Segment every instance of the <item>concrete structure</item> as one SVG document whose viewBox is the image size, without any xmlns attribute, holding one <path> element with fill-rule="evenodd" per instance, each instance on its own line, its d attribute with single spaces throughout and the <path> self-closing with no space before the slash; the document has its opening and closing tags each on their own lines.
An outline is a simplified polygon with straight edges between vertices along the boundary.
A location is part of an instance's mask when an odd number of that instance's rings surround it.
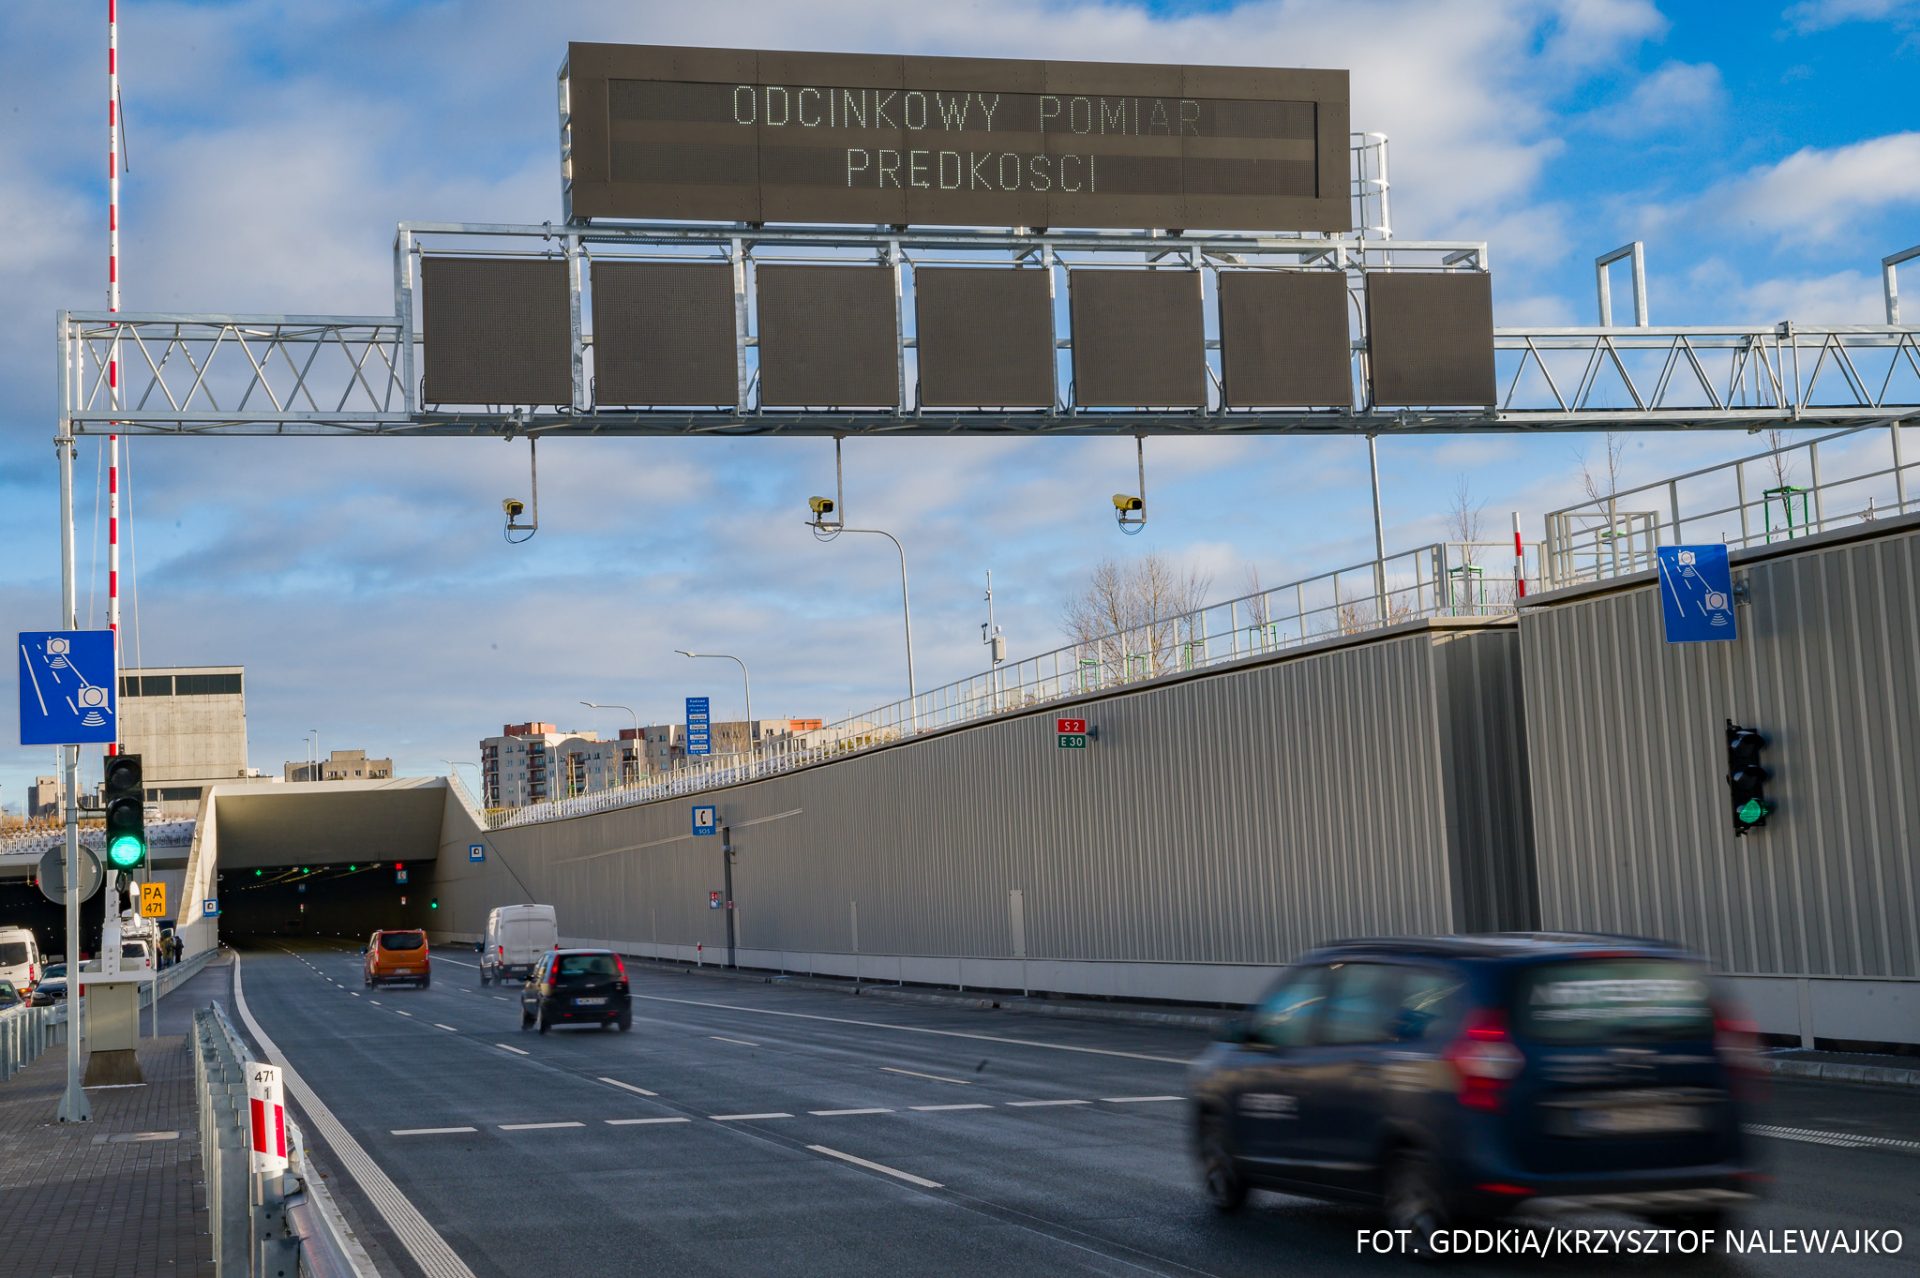
<svg viewBox="0 0 1920 1278">
<path fill-rule="evenodd" d="M 435 930 L 470 939 L 493 906 L 530 899 L 556 905 L 564 938 L 662 957 L 723 959 L 731 920 L 742 965 L 974 986 L 1228 1002 L 1250 998 L 1276 966 L 1315 942 L 1340 935 L 1532 926 L 1533 889 L 1514 624 L 1445 620 L 1338 638 L 1275 655 L 955 729 L 743 785 L 557 821 L 484 831 L 451 795 L 435 873 Z M 1086 752 L 1055 748 L 1054 714 L 1084 714 L 1100 732 Z M 728 837 L 691 836 L 689 803 L 716 803 Z M 709 892 L 731 893 L 734 911 L 708 909 Z"/>
<path fill-rule="evenodd" d="M 604 740 L 594 731 L 560 731 L 552 723 L 532 721 L 504 726 L 502 735 L 480 741 L 484 805 L 491 808 L 516 807 L 614 788 L 673 771 L 686 759 L 684 724 L 658 724 L 620 730 L 616 739 Z M 763 749 L 779 738 L 821 729 L 820 719 L 764 719 L 753 721 L 722 721 L 712 724 L 713 755 L 746 754 L 751 739 Z"/>
<path fill-rule="evenodd" d="M 244 669 L 238 665 L 131 669 L 122 672 L 118 710 L 121 750 L 141 755 L 148 800 L 159 803 L 163 818 L 193 817 L 207 784 L 248 776 Z"/>
<path fill-rule="evenodd" d="M 365 750 L 332 750 L 327 758 L 316 764 L 310 761 L 290 761 L 283 765 L 284 781 L 291 782 L 370 780 L 384 779 L 393 777 L 392 759 L 369 759 Z"/>
<path fill-rule="evenodd" d="M 1920 518 L 1910 516 L 1733 553 L 1735 591 L 1746 590 L 1735 643 L 1665 644 L 1658 587 L 1651 572 L 1537 596 L 1520 613 L 1542 924 L 1672 937 L 1711 955 L 1764 1030 L 1814 1040 L 1920 1041 L 1920 676 Z M 1736 839 L 1725 777 L 1727 720 L 1765 733 L 1768 798 L 1778 805 L 1765 827 Z"/>
<path fill-rule="evenodd" d="M 58 776 L 36 776 L 29 788 L 25 815 L 28 821 L 57 816 L 59 812 L 60 786 Z"/>
</svg>

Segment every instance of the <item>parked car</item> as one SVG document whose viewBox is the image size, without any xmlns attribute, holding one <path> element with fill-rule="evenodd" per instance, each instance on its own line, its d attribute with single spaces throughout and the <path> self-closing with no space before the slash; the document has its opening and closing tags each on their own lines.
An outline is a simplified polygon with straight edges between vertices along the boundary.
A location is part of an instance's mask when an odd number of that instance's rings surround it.
<svg viewBox="0 0 1920 1278">
<path fill-rule="evenodd" d="M 40 981 L 34 987 L 29 1001 L 36 1006 L 48 1006 L 63 1001 L 66 996 L 66 965 L 62 963 L 50 963 L 43 970 Z"/>
<path fill-rule="evenodd" d="M 509 979 L 524 979 L 531 975 L 542 955 L 554 949 L 558 941 L 556 913 L 552 905 L 522 904 L 496 908 L 489 912 L 484 935 L 478 946 L 481 985 Z"/>
<path fill-rule="evenodd" d="M 39 978 L 44 965 L 34 933 L 26 928 L 14 926 L 0 926 L 0 980 L 7 980 L 22 994 L 29 993 Z"/>
<path fill-rule="evenodd" d="M 413 983 L 424 989 L 430 987 L 431 963 L 427 935 L 422 929 L 374 931 L 364 948 L 363 979 L 368 988 L 397 983 Z"/>
<path fill-rule="evenodd" d="M 1411 1230 L 1415 1244 L 1463 1220 L 1489 1220 L 1518 1211 L 1603 1207 L 1700 1227 L 1718 1224 L 1753 1194 L 1758 1177 L 1742 1123 L 1760 1081 L 1752 1058 L 1753 1036 L 1717 994 L 1701 958 L 1659 941 L 1588 934 L 1493 934 L 1444 938 L 1360 940 L 1330 945 L 1303 956 L 1191 1066 L 1192 1123 L 1205 1189 L 1217 1209 L 1233 1211 L 1254 1187 L 1382 1205 L 1393 1228 Z"/>
<path fill-rule="evenodd" d="M 0 979 L 0 1012 L 23 1005 L 27 1001 L 11 981 Z"/>
<path fill-rule="evenodd" d="M 608 949 L 569 949 L 546 952 L 523 987 L 521 998 L 521 1029 L 536 1028 L 543 1034 L 557 1024 L 597 1024 L 627 1031 L 632 1025 L 631 994 L 622 958 Z"/>
</svg>

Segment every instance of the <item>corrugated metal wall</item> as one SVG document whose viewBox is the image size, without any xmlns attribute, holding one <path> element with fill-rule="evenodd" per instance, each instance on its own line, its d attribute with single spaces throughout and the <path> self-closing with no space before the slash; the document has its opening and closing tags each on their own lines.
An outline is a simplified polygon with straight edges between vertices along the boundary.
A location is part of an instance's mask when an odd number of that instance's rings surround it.
<svg viewBox="0 0 1920 1278">
<path fill-rule="evenodd" d="M 757 951 L 1190 965 L 1279 964 L 1315 942 L 1350 934 L 1448 932 L 1468 917 L 1483 925 L 1525 926 L 1531 889 L 1515 634 L 1511 624 L 1431 623 L 1324 645 L 1256 666 L 1229 669 L 989 723 L 710 795 L 731 831 L 740 946 Z M 478 932 L 487 907 L 530 897 L 557 904 L 566 936 L 677 947 L 724 945 L 726 912 L 708 909 L 708 892 L 724 889 L 721 840 L 690 835 L 690 798 L 493 833 L 486 865 L 466 863 L 473 827 L 452 803 L 436 873 L 447 931 Z M 1055 748 L 1053 714 L 1085 714 L 1099 735 L 1085 752 Z"/>
<path fill-rule="evenodd" d="M 1548 596 L 1520 619 L 1542 920 L 1545 926 L 1615 930 L 1674 938 L 1696 946 L 1734 973 L 1909 978 L 1920 975 L 1920 602 L 1920 521 L 1908 519 L 1765 551 L 1736 553 L 1734 579 L 1751 593 L 1736 615 L 1741 637 L 1733 643 L 1665 644 L 1657 585 L 1643 578 L 1626 587 Z M 1725 778 L 1725 723 L 1729 718 L 1768 735 L 1769 797 L 1779 805 L 1765 829 L 1735 839 Z"/>
</svg>

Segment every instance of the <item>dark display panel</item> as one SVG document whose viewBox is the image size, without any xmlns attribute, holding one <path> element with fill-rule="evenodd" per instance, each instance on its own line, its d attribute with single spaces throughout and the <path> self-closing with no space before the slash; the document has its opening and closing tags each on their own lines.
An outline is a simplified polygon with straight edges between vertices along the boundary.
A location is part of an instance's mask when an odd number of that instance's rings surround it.
<svg viewBox="0 0 1920 1278">
<path fill-rule="evenodd" d="M 557 260 L 466 259 L 428 256 L 422 262 L 424 373 L 423 398 L 431 404 L 559 405 L 572 403 L 570 307 L 566 264 Z"/>
<path fill-rule="evenodd" d="M 1349 407 L 1352 403 L 1347 291 L 1344 273 L 1233 271 L 1219 275 L 1224 393 L 1232 407 Z"/>
<path fill-rule="evenodd" d="M 920 402 L 927 407 L 980 407 L 1045 408 L 1053 405 L 1055 379 L 1049 272 L 1030 269 L 922 268 L 914 272 Z"/>
<path fill-rule="evenodd" d="M 732 266 L 724 263 L 647 263 L 594 261 L 591 273 L 595 403 L 602 405 L 733 405 L 738 394 Z"/>
<path fill-rule="evenodd" d="M 760 265 L 757 270 L 758 336 L 761 404 L 768 407 L 897 407 L 899 403 L 897 308 L 893 268 L 879 266 Z"/>
<path fill-rule="evenodd" d="M 1075 404 L 1086 406 L 1162 408 L 1199 408 L 1206 404 L 1206 373 L 1200 273 L 1188 270 L 1078 270 L 1069 272 Z"/>
<path fill-rule="evenodd" d="M 1338 71 L 800 53 L 575 43 L 569 46 L 568 87 L 572 136 L 570 216 L 738 221 L 1344 231 L 1350 229 L 1348 74 Z"/>
<path fill-rule="evenodd" d="M 1373 400 L 1376 406 L 1485 406 L 1497 403 L 1490 276 L 1483 273 L 1434 274 L 1383 272 L 1368 275 L 1366 301 Z"/>
</svg>

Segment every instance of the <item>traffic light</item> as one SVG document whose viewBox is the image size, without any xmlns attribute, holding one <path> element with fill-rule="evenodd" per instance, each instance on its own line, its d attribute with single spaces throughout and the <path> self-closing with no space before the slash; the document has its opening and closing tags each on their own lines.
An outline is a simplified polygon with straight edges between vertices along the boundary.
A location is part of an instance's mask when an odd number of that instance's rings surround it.
<svg viewBox="0 0 1920 1278">
<path fill-rule="evenodd" d="M 108 860 L 111 868 L 123 872 L 137 870 L 146 864 L 148 853 L 147 837 L 144 826 L 144 790 L 140 755 L 116 755 L 107 759 L 104 780 L 105 826 Z"/>
<path fill-rule="evenodd" d="M 1765 783 L 1771 774 L 1761 763 L 1759 756 L 1768 743 L 1766 737 L 1756 729 L 1740 726 L 1728 720 L 1726 726 L 1728 765 L 1727 775 L 1736 837 L 1743 837 L 1751 830 L 1765 825 L 1776 805 L 1765 797 Z"/>
<path fill-rule="evenodd" d="M 440 908 L 440 904 L 437 898 L 430 899 L 430 909 L 437 910 Z"/>
</svg>

